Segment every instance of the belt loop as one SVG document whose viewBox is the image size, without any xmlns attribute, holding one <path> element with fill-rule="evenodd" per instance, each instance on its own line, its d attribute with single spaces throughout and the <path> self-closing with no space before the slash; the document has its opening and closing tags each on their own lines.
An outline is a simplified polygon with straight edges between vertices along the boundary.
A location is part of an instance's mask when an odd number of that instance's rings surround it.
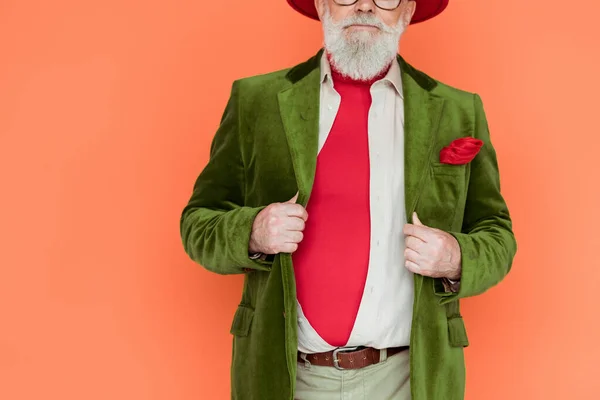
<svg viewBox="0 0 600 400">
<path fill-rule="evenodd" d="M 310 361 L 307 358 L 307 354 L 303 352 L 300 352 L 300 356 L 303 361 L 304 359 L 304 365 L 305 369 L 310 369 L 311 365 Z"/>
<path fill-rule="evenodd" d="M 382 348 L 384 349 L 380 349 L 380 357 L 379 362 L 383 362 L 387 360 L 387 348 Z"/>
</svg>

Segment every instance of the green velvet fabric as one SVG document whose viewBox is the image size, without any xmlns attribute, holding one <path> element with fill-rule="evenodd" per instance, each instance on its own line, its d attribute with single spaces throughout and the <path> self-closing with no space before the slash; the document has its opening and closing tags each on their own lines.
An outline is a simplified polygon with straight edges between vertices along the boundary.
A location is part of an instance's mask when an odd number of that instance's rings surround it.
<svg viewBox="0 0 600 400">
<path fill-rule="evenodd" d="M 208 270 L 221 274 L 244 274 L 244 285 L 238 309 L 232 319 L 231 332 L 233 339 L 231 377 L 231 398 L 246 400 L 276 400 L 293 399 L 296 375 L 297 330 L 296 291 L 291 254 L 282 253 L 269 260 L 251 260 L 248 256 L 248 243 L 254 218 L 267 204 L 286 201 L 299 191 L 298 204 L 308 204 L 315 172 L 318 140 L 320 59 L 322 48 L 313 58 L 293 68 L 235 81 L 219 127 L 212 142 L 209 161 L 196 180 L 191 197 L 182 212 L 180 224 L 183 247 L 190 258 Z M 416 210 L 424 224 L 450 232 L 459 241 L 463 262 L 460 290 L 456 293 L 446 293 L 440 280 L 414 275 L 415 295 L 410 356 L 412 400 L 450 400 L 463 398 L 465 382 L 464 347 L 469 343 L 459 303 L 462 298 L 482 293 L 501 281 L 510 270 L 517 247 L 508 210 L 500 191 L 498 166 L 480 97 L 442 84 L 414 68 L 398 55 L 402 75 L 405 110 L 405 206 L 407 216 Z M 439 163 L 439 151 L 453 140 L 465 136 L 472 136 L 485 142 L 482 149 L 470 163 L 456 166 Z M 337 260 L 323 260 L 323 269 Z"/>
</svg>

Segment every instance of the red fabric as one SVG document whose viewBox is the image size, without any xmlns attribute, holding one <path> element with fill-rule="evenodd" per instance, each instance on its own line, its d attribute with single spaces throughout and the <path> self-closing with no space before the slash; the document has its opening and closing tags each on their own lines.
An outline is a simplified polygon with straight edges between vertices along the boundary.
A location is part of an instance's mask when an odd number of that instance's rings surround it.
<svg viewBox="0 0 600 400">
<path fill-rule="evenodd" d="M 468 163 L 476 156 L 483 144 L 481 140 L 470 137 L 465 137 L 454 140 L 440 151 L 440 162 L 443 163 L 456 165 Z"/>
<path fill-rule="evenodd" d="M 361 301 L 368 269 L 370 246 L 370 211 L 369 190 L 370 176 L 368 134 L 368 114 L 371 103 L 370 82 L 357 82 L 340 76 L 337 72 L 332 71 L 335 87 L 341 96 L 341 104 L 332 128 L 323 147 L 318 156 L 314 185 L 306 208 L 309 216 L 304 229 L 304 237 L 297 250 L 292 255 L 296 280 L 297 296 L 306 317 L 318 334 L 328 343 L 335 346 L 344 346 L 349 339 Z"/>
<path fill-rule="evenodd" d="M 417 0 L 417 6 L 410 23 L 414 24 L 428 20 L 438 15 L 445 10 L 448 4 L 449 0 Z M 318 14 L 313 0 L 287 0 L 291 7 L 300 13 L 312 19 L 318 20 Z"/>
</svg>

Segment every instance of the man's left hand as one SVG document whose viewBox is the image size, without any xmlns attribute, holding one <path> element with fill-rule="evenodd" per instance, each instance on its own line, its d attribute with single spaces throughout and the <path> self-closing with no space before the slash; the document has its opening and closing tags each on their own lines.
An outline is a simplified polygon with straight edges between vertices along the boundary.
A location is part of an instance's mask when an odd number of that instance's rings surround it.
<svg viewBox="0 0 600 400">
<path fill-rule="evenodd" d="M 461 254 L 460 247 L 455 237 L 444 231 L 423 225 L 414 211 L 413 216 L 413 224 L 405 224 L 403 230 L 405 237 L 405 267 L 414 273 L 435 278 L 447 278 L 453 280 L 459 280 L 461 275 Z"/>
</svg>

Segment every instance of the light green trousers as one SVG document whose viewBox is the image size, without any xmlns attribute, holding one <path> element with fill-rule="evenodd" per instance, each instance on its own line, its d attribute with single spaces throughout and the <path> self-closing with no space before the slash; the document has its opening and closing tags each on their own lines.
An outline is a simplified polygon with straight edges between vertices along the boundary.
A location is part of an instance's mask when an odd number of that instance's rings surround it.
<svg viewBox="0 0 600 400">
<path fill-rule="evenodd" d="M 296 391 L 295 400 L 410 400 L 410 384 L 409 349 L 387 358 L 384 350 L 382 357 L 385 361 L 359 369 L 351 370 L 339 370 L 333 367 L 318 366 L 312 365 L 308 362 L 298 362 Z"/>
</svg>

